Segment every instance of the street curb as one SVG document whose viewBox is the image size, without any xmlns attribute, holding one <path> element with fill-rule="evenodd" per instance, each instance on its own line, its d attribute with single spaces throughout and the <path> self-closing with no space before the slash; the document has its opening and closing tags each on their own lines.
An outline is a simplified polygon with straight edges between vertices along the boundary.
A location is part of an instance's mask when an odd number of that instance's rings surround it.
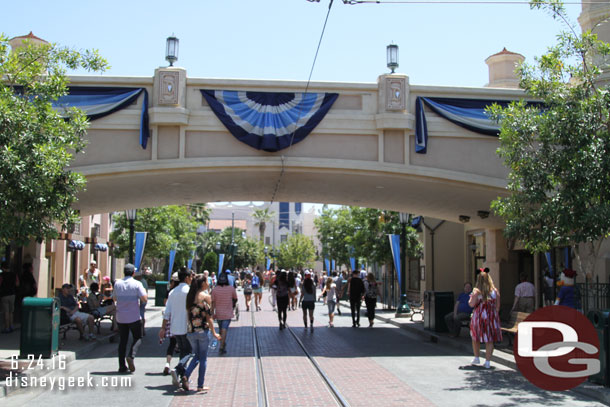
<svg viewBox="0 0 610 407">
<path fill-rule="evenodd" d="M 412 326 L 395 321 L 391 318 L 376 315 L 375 318 L 382 321 L 406 330 L 418 336 L 427 341 L 468 353 L 472 352 L 471 346 L 456 342 L 447 337 L 434 334 Z M 578 394 L 591 398 L 604 404 L 610 406 L 610 391 L 604 387 L 585 381 L 584 383 L 570 390 Z M 518 371 L 513 355 L 496 348 L 492 357 L 492 361 L 512 369 Z M 481 355 L 485 355 L 485 351 L 481 349 Z"/>
<path fill-rule="evenodd" d="M 103 344 L 107 339 L 111 344 L 119 336 L 118 332 L 111 332 L 106 335 L 97 337 L 96 340 L 91 342 L 75 352 L 71 351 L 65 351 L 59 350 L 58 354 L 63 355 L 67 367 L 67 371 L 69 371 L 69 364 L 83 356 L 91 353 L 97 346 Z M 47 370 L 51 362 L 49 359 L 43 359 L 43 367 L 39 369 L 28 370 L 20 373 L 19 377 L 23 376 L 36 377 L 46 377 L 57 373 L 52 370 Z M 21 386 L 6 386 L 6 381 L 2 380 L 0 383 L 0 399 L 7 397 L 11 393 L 20 390 Z M 165 307 L 155 307 L 155 309 L 147 309 L 147 312 L 153 314 L 147 320 L 149 322 L 156 319 L 162 315 L 162 311 Z"/>
</svg>

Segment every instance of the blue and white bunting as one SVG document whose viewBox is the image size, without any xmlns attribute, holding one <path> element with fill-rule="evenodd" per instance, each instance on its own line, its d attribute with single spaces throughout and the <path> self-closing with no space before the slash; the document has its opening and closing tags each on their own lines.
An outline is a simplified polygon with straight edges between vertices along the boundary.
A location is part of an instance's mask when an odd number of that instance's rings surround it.
<svg viewBox="0 0 610 407">
<path fill-rule="evenodd" d="M 259 92 L 220 90 L 201 90 L 202 95 L 218 118 L 234 137 L 256 149 L 272 152 L 279 151 L 301 141 L 306 138 L 325 116 L 338 97 L 338 93 L 299 93 Z"/>
<path fill-rule="evenodd" d="M 148 91 L 144 88 L 112 87 L 88 87 L 72 86 L 68 88 L 69 93 L 61 97 L 52 103 L 54 109 L 63 117 L 69 117 L 69 109 L 75 107 L 85 112 L 89 120 L 93 120 L 98 119 L 125 108 L 138 99 L 140 95 L 144 95 L 140 119 L 140 145 L 146 150 L 149 134 L 148 97 Z"/>
</svg>

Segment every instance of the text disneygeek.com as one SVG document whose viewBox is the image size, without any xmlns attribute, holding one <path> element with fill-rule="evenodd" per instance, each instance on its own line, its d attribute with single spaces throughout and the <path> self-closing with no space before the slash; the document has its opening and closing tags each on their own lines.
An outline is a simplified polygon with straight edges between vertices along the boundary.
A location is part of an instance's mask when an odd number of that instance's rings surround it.
<svg viewBox="0 0 610 407">
<path fill-rule="evenodd" d="M 86 377 L 82 376 L 55 377 L 47 376 L 40 377 L 23 375 L 19 377 L 11 372 L 6 379 L 6 386 L 10 387 L 33 388 L 37 387 L 46 389 L 51 391 L 56 390 L 63 391 L 67 389 L 82 389 L 111 388 L 115 389 L 132 387 L 132 378 L 129 376 L 101 376 L 103 377 L 92 376 L 88 372 Z"/>
</svg>

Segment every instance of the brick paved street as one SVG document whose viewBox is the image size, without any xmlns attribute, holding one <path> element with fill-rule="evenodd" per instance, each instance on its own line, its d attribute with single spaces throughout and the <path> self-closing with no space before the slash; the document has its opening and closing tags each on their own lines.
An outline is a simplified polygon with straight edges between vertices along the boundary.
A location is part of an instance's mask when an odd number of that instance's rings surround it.
<svg viewBox="0 0 610 407">
<path fill-rule="evenodd" d="M 335 328 L 328 328 L 327 308 L 319 301 L 316 305 L 314 333 L 303 329 L 302 310 L 288 311 L 288 324 L 350 406 L 512 406 L 598 406 L 602 404 L 572 392 L 547 392 L 537 389 L 523 378 L 520 373 L 497 363 L 489 371 L 468 366 L 472 357 L 469 353 L 427 342 L 403 329 L 378 321 L 371 330 L 363 313 L 361 320 L 362 328 L 352 328 L 349 310 L 343 309 L 343 316 L 335 316 Z M 246 313 L 243 302 L 240 320 L 231 322 L 226 355 L 220 356 L 217 351 L 210 351 L 205 384 L 212 389 L 206 394 L 177 390 L 171 383 L 170 377 L 161 375 L 166 344 L 159 346 L 157 335 L 161 320 L 159 313 L 147 323 L 147 335 L 136 359 L 137 371 L 131 376 L 133 383 L 126 388 L 117 388 L 64 391 L 37 389 L 21 390 L 2 400 L 2 406 L 35 406 L 58 405 L 64 407 L 81 406 L 84 400 L 98 399 L 108 406 L 120 405 L 137 400 L 137 405 L 156 406 L 257 406 L 258 402 L 251 313 Z M 263 367 L 270 406 L 332 406 L 337 404 L 327 387 L 288 330 L 279 331 L 276 313 L 272 311 L 265 294 L 262 311 L 253 313 L 256 321 Z M 65 376 L 85 376 L 89 373 L 96 378 L 117 377 L 116 344 L 100 343 L 95 352 L 71 363 Z M 196 369 L 191 378 L 191 388 L 196 387 L 197 373 Z"/>
</svg>

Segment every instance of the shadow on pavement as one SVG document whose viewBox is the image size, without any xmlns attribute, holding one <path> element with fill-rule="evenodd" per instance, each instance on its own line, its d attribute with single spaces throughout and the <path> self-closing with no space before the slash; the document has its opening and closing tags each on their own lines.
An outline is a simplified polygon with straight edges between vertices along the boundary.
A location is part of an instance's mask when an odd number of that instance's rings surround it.
<svg viewBox="0 0 610 407">
<path fill-rule="evenodd" d="M 445 391 L 450 391 L 459 392 L 463 391 L 472 392 L 473 396 L 478 391 L 483 391 L 492 392 L 497 396 L 503 397 L 507 402 L 501 405 L 508 406 L 515 406 L 523 404 L 536 404 L 548 406 L 559 405 L 564 405 L 569 400 L 576 399 L 586 401 L 591 399 L 573 392 L 551 392 L 540 389 L 536 387 L 526 380 L 515 375 L 515 372 L 502 370 L 486 369 L 475 366 L 463 366 L 459 368 L 465 370 L 469 370 L 466 386 L 442 389 Z M 473 400 L 472 406 L 482 407 L 487 405 L 484 400 Z"/>
</svg>

